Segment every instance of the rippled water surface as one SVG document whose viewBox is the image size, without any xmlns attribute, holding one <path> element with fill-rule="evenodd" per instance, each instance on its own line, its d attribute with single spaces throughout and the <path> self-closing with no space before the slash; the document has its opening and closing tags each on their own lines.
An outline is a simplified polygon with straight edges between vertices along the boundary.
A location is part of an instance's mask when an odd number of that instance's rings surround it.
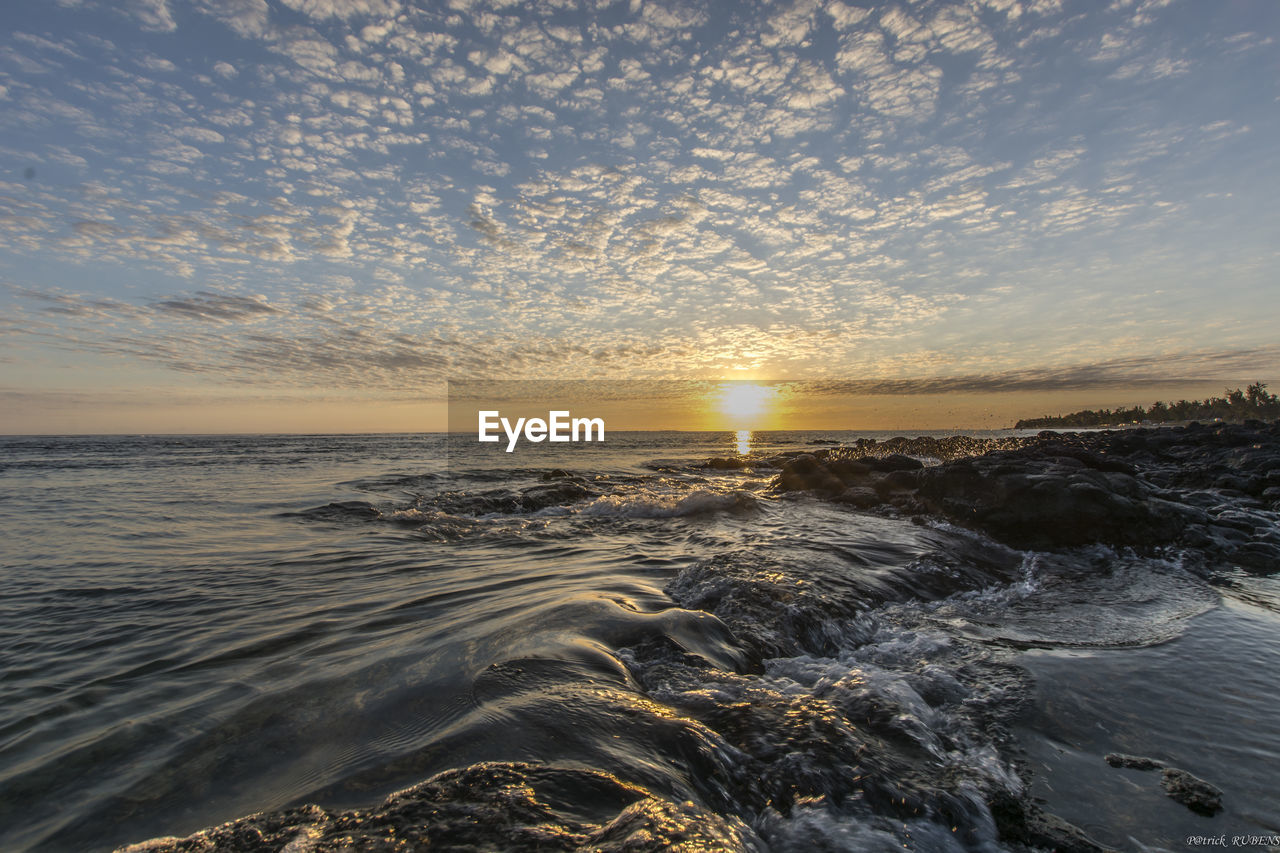
<svg viewBox="0 0 1280 853">
<path fill-rule="evenodd" d="M 438 436 L 154 437 L 4 438 L 0 478 L 0 650 L 0 849 L 97 850 L 162 835 L 181 835 L 249 813 L 310 801 L 332 808 L 364 807 L 436 773 L 485 761 L 530 762 L 601 772 L 673 803 L 690 802 L 741 824 L 745 839 L 763 849 L 999 849 L 985 800 L 996 790 L 1022 791 L 1005 737 L 1015 711 L 1042 792 L 1062 814 L 1124 850 L 1163 844 L 1198 818 L 1177 812 L 1176 831 L 1157 830 L 1172 802 L 1158 796 L 1100 815 L 1070 789 L 1123 784 L 1130 772 L 1090 764 L 1106 750 L 1157 751 L 1210 779 L 1244 767 L 1218 821 L 1276 829 L 1280 812 L 1266 790 L 1280 761 L 1278 713 L 1258 696 L 1277 672 L 1276 596 L 1259 580 L 1243 578 L 1224 609 L 1219 590 L 1179 566 L 1176 554 L 1138 556 L 1097 547 L 1056 555 L 1016 551 L 940 522 L 872 514 L 770 490 L 769 454 L 859 434 L 756 434 L 620 434 L 568 454 L 507 454 Z M 606 823 L 621 805 L 596 789 L 567 798 L 575 821 Z M 1198 682 L 1215 654 L 1239 669 L 1200 691 L 1168 688 L 1182 678 Z M 705 467 L 703 461 L 747 450 L 747 467 Z"/>
</svg>

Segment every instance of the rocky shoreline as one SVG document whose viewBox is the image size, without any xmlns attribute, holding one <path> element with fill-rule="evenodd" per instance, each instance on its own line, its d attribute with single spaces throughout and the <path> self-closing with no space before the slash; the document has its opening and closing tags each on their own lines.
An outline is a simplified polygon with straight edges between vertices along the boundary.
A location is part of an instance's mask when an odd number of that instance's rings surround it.
<svg viewBox="0 0 1280 853">
<path fill-rule="evenodd" d="M 1095 543 L 1142 548 L 1172 546 L 1193 549 L 1208 563 L 1260 573 L 1280 571 L 1280 537 L 1275 514 L 1280 508 L 1280 425 L 1252 421 L 1244 424 L 1076 433 L 1043 432 L 1034 438 L 1000 440 L 915 438 L 794 454 L 769 460 L 780 468 L 774 487 L 777 492 L 809 491 L 858 508 L 943 517 L 1017 548 L 1052 549 Z M 926 466 L 920 458 L 940 461 Z"/>
<path fill-rule="evenodd" d="M 797 451 L 764 458 L 711 459 L 700 467 L 714 471 L 742 469 L 773 477 L 768 491 L 785 498 L 793 495 L 921 521 L 940 518 L 1018 549 L 1050 551 L 1097 543 L 1148 552 L 1177 550 L 1188 568 L 1208 579 L 1235 569 L 1264 574 L 1280 570 L 1280 424 L 1248 424 L 1076 433 L 1045 432 L 1027 439 L 903 438 Z M 367 810 L 333 811 L 313 806 L 251 816 L 186 837 L 157 839 L 127 848 L 132 853 L 171 851 L 498 849 L 629 851 L 758 849 L 753 832 L 737 817 L 656 796 L 604 773 L 538 764 L 483 764 L 444 772 Z M 904 822 L 921 811 L 955 814 L 957 824 L 972 823 L 964 797 L 978 794 L 967 781 L 911 780 L 913 747 L 889 717 L 873 719 L 874 703 L 859 707 L 861 742 L 839 743 L 842 721 L 824 703 L 754 703 L 751 674 L 723 672 L 681 650 L 634 648 L 627 659 L 640 689 L 715 730 L 742 752 L 743 767 L 754 768 L 738 799 L 776 808 L 804 790 L 843 790 L 851 785 L 846 755 L 867 775 L 853 795 Z M 760 658 L 804 653 L 770 634 L 774 620 L 804 616 L 804 592 L 772 591 L 767 567 L 718 561 L 688 570 L 667 589 L 685 607 L 715 614 Z M 980 792 L 995 837 L 1014 850 L 1101 851 L 1103 847 L 1014 787 Z M 1138 756 L 1108 755 L 1112 766 L 1161 771 L 1159 783 L 1170 797 L 1203 815 L 1219 811 L 1221 791 L 1186 771 Z M 568 472 L 555 471 L 512 502 L 512 508 L 585 500 L 593 494 Z M 787 721 L 768 718 L 769 708 L 805 720 L 806 742 L 788 740 L 788 748 L 812 757 L 815 763 L 788 771 L 788 755 L 770 753 L 753 740 L 755 732 L 789 730 Z M 986 711 L 969 701 L 966 712 L 1016 766 L 1017 750 L 1004 733 L 1017 709 L 996 703 Z M 996 664 L 974 659 L 953 672 L 984 683 L 1000 676 Z M 699 705 L 709 686 L 741 700 Z M 791 623 L 777 637 L 805 640 L 805 632 Z"/>
</svg>

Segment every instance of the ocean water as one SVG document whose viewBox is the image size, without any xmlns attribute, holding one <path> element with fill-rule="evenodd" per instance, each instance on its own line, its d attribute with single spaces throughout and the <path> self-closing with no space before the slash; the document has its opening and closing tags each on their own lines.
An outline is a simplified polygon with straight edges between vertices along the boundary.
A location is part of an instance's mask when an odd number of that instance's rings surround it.
<svg viewBox="0 0 1280 853">
<path fill-rule="evenodd" d="M 771 493 L 771 454 L 887 433 L 612 433 L 604 444 L 507 454 L 459 435 L 0 438 L 0 850 L 104 850 L 158 836 L 179 836 L 248 814 L 314 801 L 331 809 L 363 808 L 442 771 L 499 761 L 536 784 L 538 767 L 565 771 L 556 807 L 583 825 L 608 823 L 621 807 L 592 780 L 605 776 L 699 821 L 722 818 L 751 850 L 1001 850 L 989 802 L 1027 792 L 1117 850 L 1185 849 L 1189 834 L 1280 834 L 1280 714 L 1274 701 L 1280 664 L 1280 589 L 1272 579 L 1230 575 L 1210 584 L 1169 553 L 1143 556 L 1096 546 L 1056 555 L 1017 551 L 939 521 L 862 512 L 804 495 Z M 1202 818 L 1163 796 L 1152 774 L 1110 768 L 1100 757 L 1113 751 L 1152 755 L 1193 772 L 1224 790 L 1224 812 Z M 704 465 L 715 457 L 745 459 L 743 468 Z"/>
</svg>

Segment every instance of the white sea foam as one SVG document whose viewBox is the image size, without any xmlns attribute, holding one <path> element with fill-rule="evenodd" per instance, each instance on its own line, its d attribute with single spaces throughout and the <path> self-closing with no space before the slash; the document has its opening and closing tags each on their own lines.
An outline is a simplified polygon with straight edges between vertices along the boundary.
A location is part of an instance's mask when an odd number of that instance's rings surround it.
<svg viewBox="0 0 1280 853">
<path fill-rule="evenodd" d="M 755 496 L 749 492 L 739 490 L 720 492 L 696 489 L 690 492 L 665 494 L 651 492 L 628 495 L 609 495 L 600 497 L 580 507 L 579 514 L 590 517 L 663 518 L 682 517 L 724 511 L 754 510 L 758 505 Z"/>
<path fill-rule="evenodd" d="M 776 853 L 807 853 L 814 850 L 855 850 L 864 853 L 900 853 L 904 850 L 926 850 L 935 853 L 958 853 L 975 850 L 995 853 L 1004 849 L 996 842 L 994 828 L 966 846 L 951 828 L 934 821 L 920 820 L 892 823 L 885 818 L 843 813 L 820 803 L 796 807 L 786 818 L 776 812 L 769 813 L 761 822 L 761 833 Z"/>
</svg>

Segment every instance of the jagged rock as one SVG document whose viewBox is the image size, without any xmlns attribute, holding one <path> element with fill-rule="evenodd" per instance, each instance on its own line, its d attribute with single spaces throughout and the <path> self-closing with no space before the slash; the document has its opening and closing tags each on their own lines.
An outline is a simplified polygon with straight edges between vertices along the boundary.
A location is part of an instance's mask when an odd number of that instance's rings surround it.
<svg viewBox="0 0 1280 853">
<path fill-rule="evenodd" d="M 1017 798 L 1004 794 L 992 798 L 988 804 L 1001 840 L 1030 847 L 1062 853 L 1107 853 L 1107 849 L 1088 836 L 1083 830 L 1027 800 Z"/>
<path fill-rule="evenodd" d="M 841 458 L 829 461 L 827 468 L 844 482 L 849 483 L 857 482 L 869 476 L 873 470 L 870 465 L 858 460 Z"/>
<path fill-rule="evenodd" d="M 797 491 L 816 490 L 831 493 L 837 493 L 843 490 L 844 482 L 835 474 L 815 455 L 806 453 L 796 457 L 784 464 L 778 479 L 782 489 L 786 491 Z"/>
<path fill-rule="evenodd" d="M 1113 767 L 1120 767 L 1145 771 L 1162 769 L 1166 766 L 1161 762 L 1151 758 L 1120 753 L 1108 753 L 1103 759 Z"/>
<path fill-rule="evenodd" d="M 1242 568 L 1261 574 L 1268 574 L 1280 571 L 1280 547 L 1266 542 L 1258 541 L 1250 541 L 1241 545 L 1230 553 L 1231 559 Z"/>
<path fill-rule="evenodd" d="M 331 811 L 312 804 L 284 811 L 253 815 L 182 838 L 160 838 L 123 847 L 119 853 L 276 853 L 285 849 L 314 852 L 410 850 L 605 851 L 648 853 L 672 849 L 691 849 L 740 853 L 757 849 L 749 829 L 736 818 L 717 815 L 692 803 L 674 804 L 649 795 L 647 791 L 599 772 L 524 763 L 483 763 L 445 773 L 393 795 L 373 810 Z M 580 798 L 616 815 L 606 823 L 584 822 L 570 804 Z"/>
<path fill-rule="evenodd" d="M 1148 496 L 1147 489 L 1131 477 L 1086 468 L 1079 469 L 1021 455 L 1013 458 L 997 453 L 963 463 L 954 463 L 923 471 L 920 477 L 920 496 L 955 521 L 979 528 L 1018 548 L 1052 548 L 1098 542 L 1126 545 L 1153 545 L 1171 542 L 1187 524 L 1175 505 Z"/>
<path fill-rule="evenodd" d="M 1267 538 L 1275 529 L 1274 517 L 1258 513 L 1280 502 L 1280 424 L 1266 425 L 1229 425 L 1090 433 L 1042 433 L 1034 439 L 893 439 L 883 443 L 862 439 L 847 447 L 779 456 L 772 461 L 782 469 L 773 487 L 778 491 L 811 491 L 863 510 L 890 507 L 900 512 L 938 514 L 1018 548 L 1051 549 L 1094 543 L 1139 547 L 1181 545 L 1201 549 L 1214 561 L 1260 573 L 1280 571 L 1280 543 Z M 951 461 L 929 466 L 902 451 Z"/>
<path fill-rule="evenodd" d="M 1184 770 L 1176 768 L 1163 769 L 1161 784 L 1168 795 L 1197 813 L 1211 815 L 1221 810 L 1222 791 L 1216 787 Z"/>
<path fill-rule="evenodd" d="M 596 495 L 593 491 L 578 483 L 570 481 L 562 481 L 551 485 L 531 487 L 522 491 L 519 497 L 519 502 L 523 511 L 532 511 L 550 506 L 555 506 L 575 502 Z"/>
<path fill-rule="evenodd" d="M 740 470 L 751 466 L 751 462 L 745 458 L 721 457 L 716 457 L 707 460 L 701 467 L 714 470 Z"/>
<path fill-rule="evenodd" d="M 718 815 L 699 808 L 690 802 L 678 804 L 651 797 L 631 804 L 611 823 L 592 835 L 580 849 L 605 853 L 662 853 L 674 850 L 705 851 L 709 853 L 739 853 L 758 849 L 747 827 L 737 818 Z"/>
<path fill-rule="evenodd" d="M 876 489 L 864 486 L 851 486 L 834 498 L 838 502 L 848 504 L 863 509 L 868 509 L 879 505 L 882 500 Z"/>
<path fill-rule="evenodd" d="M 911 471 L 922 469 L 924 465 L 920 460 L 898 453 L 882 457 L 865 457 L 859 461 L 873 470 L 882 472 Z"/>
</svg>

